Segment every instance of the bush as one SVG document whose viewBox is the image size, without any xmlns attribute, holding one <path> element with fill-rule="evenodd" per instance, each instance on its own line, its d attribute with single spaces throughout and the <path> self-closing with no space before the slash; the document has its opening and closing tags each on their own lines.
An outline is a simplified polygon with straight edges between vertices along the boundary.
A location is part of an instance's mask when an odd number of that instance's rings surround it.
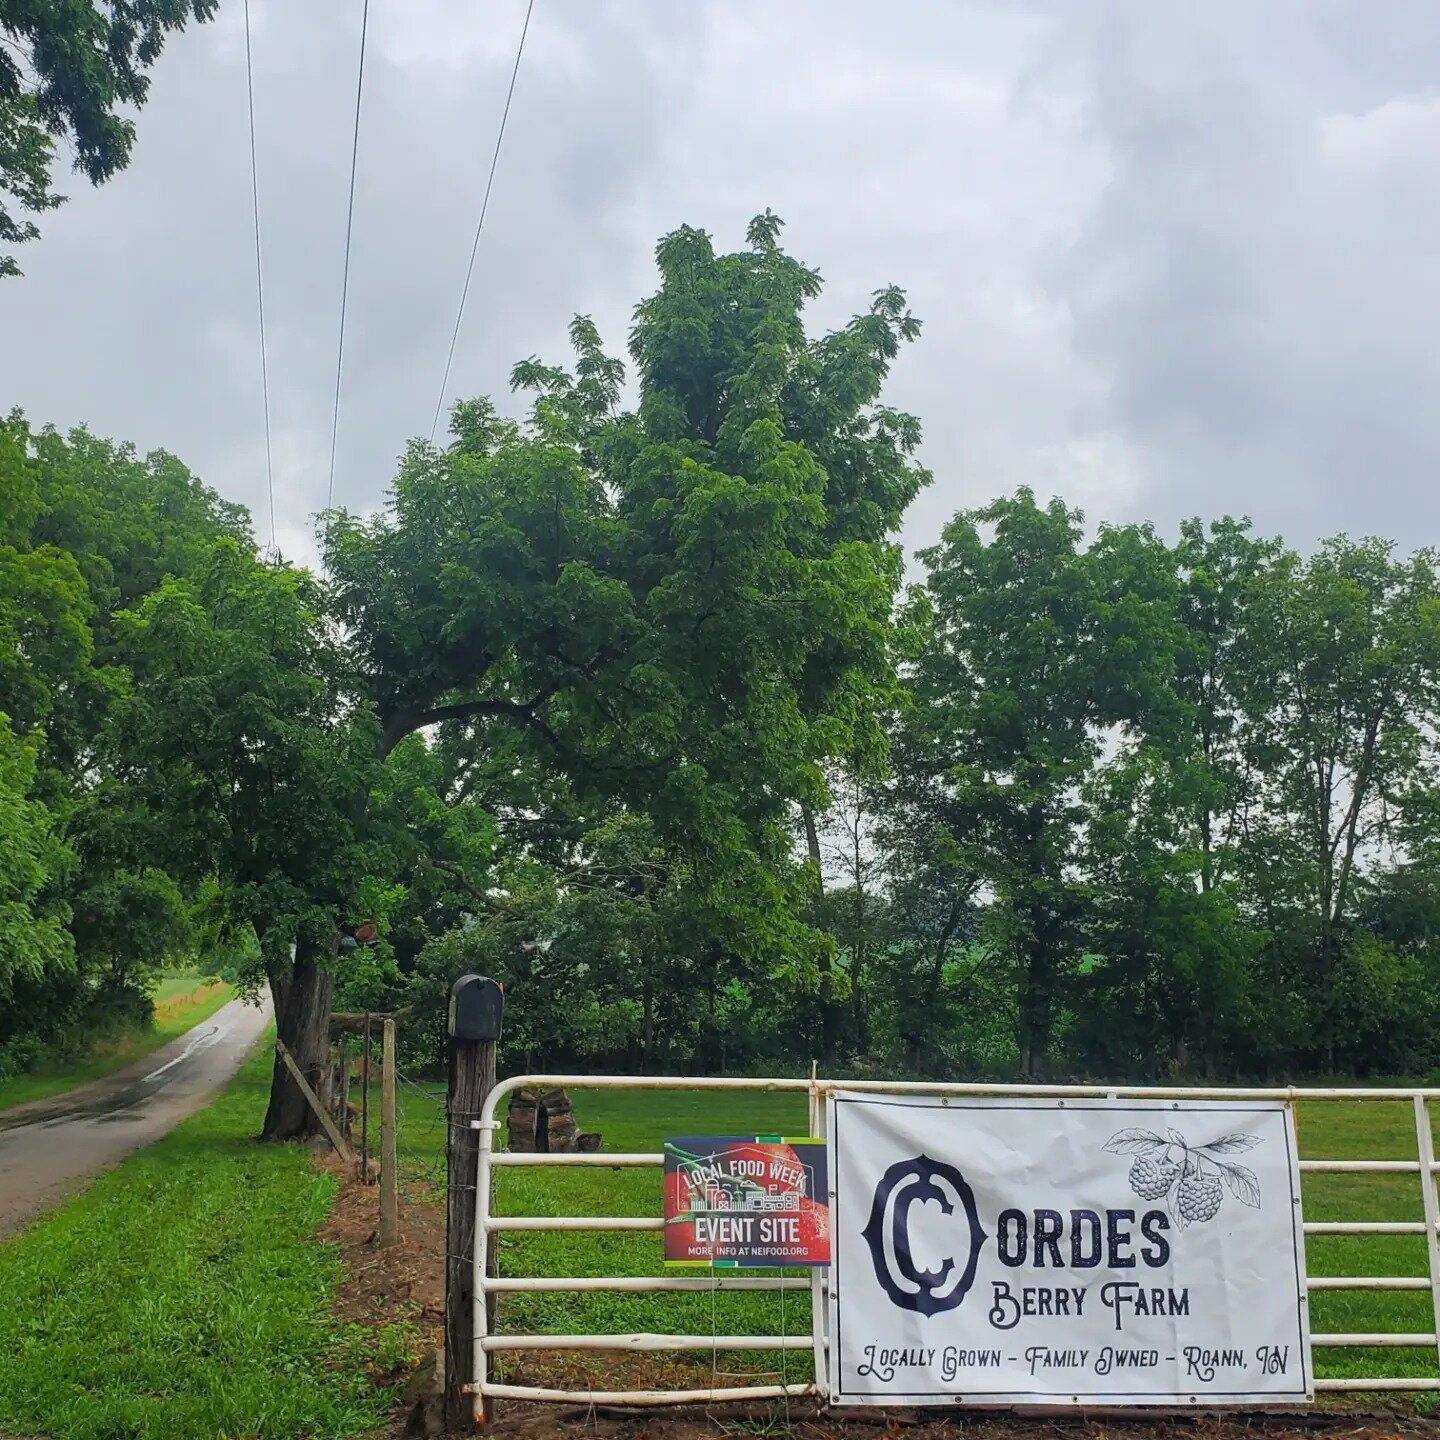
<svg viewBox="0 0 1440 1440">
<path fill-rule="evenodd" d="M 10 1079 L 24 1074 L 35 1068 L 47 1054 L 48 1047 L 39 1037 L 31 1035 L 20 1035 L 0 1044 L 0 1080 Z"/>
</svg>

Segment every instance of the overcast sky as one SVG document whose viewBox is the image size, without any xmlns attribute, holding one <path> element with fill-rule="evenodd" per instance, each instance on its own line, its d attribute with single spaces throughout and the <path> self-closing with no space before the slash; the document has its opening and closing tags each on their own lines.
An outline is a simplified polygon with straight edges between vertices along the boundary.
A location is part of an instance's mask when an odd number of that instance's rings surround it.
<svg viewBox="0 0 1440 1440">
<path fill-rule="evenodd" d="M 741 246 L 748 217 L 769 206 L 788 222 L 783 241 L 827 280 L 810 318 L 817 329 L 841 323 L 882 283 L 903 284 L 926 329 L 897 365 L 889 398 L 922 417 L 935 485 L 913 506 L 904 537 L 911 548 L 932 541 L 950 513 L 1024 483 L 1082 506 L 1092 521 L 1243 513 L 1302 547 L 1337 530 L 1440 543 L 1440 346 L 1440 8 L 1430 0 L 1065 1 L 843 0 L 537 0 L 451 384 L 452 396 L 505 392 L 510 364 L 530 354 L 561 361 L 571 314 L 590 312 L 618 354 L 634 302 L 654 288 L 653 242 L 680 222 L 706 227 L 723 249 Z M 19 254 L 25 278 L 0 282 L 0 407 L 174 452 L 223 493 L 252 505 L 262 543 L 268 531 L 254 285 L 242 6 L 223 0 L 217 21 L 171 38 L 154 78 L 131 168 L 99 190 L 65 176 L 71 200 Z M 525 0 L 371 0 L 335 501 L 359 509 L 378 502 L 407 437 L 428 433 Z M 325 502 L 360 0 L 251 0 L 279 538 L 286 555 L 311 556 L 311 515 Z"/>
</svg>

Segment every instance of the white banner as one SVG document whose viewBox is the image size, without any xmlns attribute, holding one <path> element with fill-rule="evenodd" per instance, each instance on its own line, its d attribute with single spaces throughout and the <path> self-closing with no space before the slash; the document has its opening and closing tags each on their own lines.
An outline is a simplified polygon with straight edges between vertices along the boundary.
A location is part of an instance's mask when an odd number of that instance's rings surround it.
<svg viewBox="0 0 1440 1440">
<path fill-rule="evenodd" d="M 1290 1111 L 1280 1102 L 1086 1100 L 1015 1097 L 909 1097 L 836 1091 L 828 1103 L 833 1185 L 830 1350 L 832 1404 L 1048 1403 L 1190 1404 L 1298 1401 L 1312 1398 L 1298 1163 Z"/>
</svg>

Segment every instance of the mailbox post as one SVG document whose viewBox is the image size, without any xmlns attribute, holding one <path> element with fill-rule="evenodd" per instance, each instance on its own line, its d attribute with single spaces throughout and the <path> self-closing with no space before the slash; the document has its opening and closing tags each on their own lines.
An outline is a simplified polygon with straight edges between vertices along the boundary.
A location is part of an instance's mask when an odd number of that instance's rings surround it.
<svg viewBox="0 0 1440 1440">
<path fill-rule="evenodd" d="M 496 981 L 473 974 L 462 976 L 452 987 L 448 1011 L 449 1057 L 447 1097 L 447 1219 L 445 1322 L 445 1415 L 447 1430 L 457 1432 L 470 1428 L 473 1400 L 467 1388 L 473 1381 L 473 1256 L 476 1243 L 487 1243 L 486 1266 L 493 1267 L 493 1241 L 475 1235 L 477 1167 L 480 1133 L 471 1126 L 496 1082 L 496 1046 L 501 1034 L 504 991 Z"/>
</svg>

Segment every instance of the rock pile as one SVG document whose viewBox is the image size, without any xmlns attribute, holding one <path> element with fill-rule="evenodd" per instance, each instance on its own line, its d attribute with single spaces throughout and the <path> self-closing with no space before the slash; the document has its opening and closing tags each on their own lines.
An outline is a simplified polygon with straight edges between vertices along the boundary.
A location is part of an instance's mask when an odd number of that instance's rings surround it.
<svg viewBox="0 0 1440 1440">
<path fill-rule="evenodd" d="M 575 1118 L 573 1102 L 563 1088 L 545 1092 L 523 1088 L 512 1093 L 507 1113 L 509 1150 L 515 1153 L 560 1153 L 595 1152 L 601 1149 L 602 1136 L 595 1132 L 579 1132 Z"/>
</svg>

